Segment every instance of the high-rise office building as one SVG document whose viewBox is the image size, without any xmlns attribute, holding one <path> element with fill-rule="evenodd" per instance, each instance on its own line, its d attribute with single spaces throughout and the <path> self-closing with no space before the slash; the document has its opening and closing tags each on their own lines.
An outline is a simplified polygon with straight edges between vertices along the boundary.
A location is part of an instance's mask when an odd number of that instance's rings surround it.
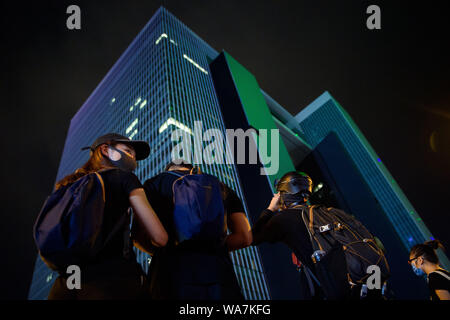
<svg viewBox="0 0 450 320">
<path fill-rule="evenodd" d="M 326 92 L 294 117 L 261 89 L 253 75 L 226 52 L 218 53 L 165 9 L 161 7 L 134 40 L 71 120 L 57 176 L 57 180 L 72 172 L 88 159 L 88 152 L 79 149 L 90 144 L 97 137 L 108 132 L 117 132 L 134 139 L 149 141 L 151 149 L 149 158 L 139 163 L 136 174 L 142 181 L 159 173 L 170 160 L 173 146 L 170 133 L 178 128 L 188 136 L 199 138 L 194 123 L 201 120 L 203 132 L 213 127 L 224 133 L 226 129 L 279 129 L 279 172 L 271 175 L 260 175 L 260 169 L 267 170 L 267 166 L 260 164 L 220 164 L 200 165 L 204 171 L 216 175 L 234 190 L 242 200 L 250 223 L 254 222 L 269 202 L 274 191 L 273 182 L 287 171 L 305 168 L 320 177 L 334 195 L 336 205 L 352 213 L 364 212 L 365 216 L 358 216 L 371 230 L 378 231 L 386 246 L 393 255 L 431 237 L 429 232 L 371 147 L 344 109 Z M 246 299 L 301 299 L 299 287 L 302 281 L 291 260 L 291 252 L 284 244 L 263 244 L 236 251 L 231 255 L 237 277 Z M 38 256 L 28 299 L 45 299 L 56 276 Z M 410 270 L 404 270 L 404 261 L 402 257 L 394 261 L 394 275 L 402 279 L 396 286 L 407 288 Z M 138 260 L 146 271 L 152 258 L 138 250 Z M 447 258 L 440 253 L 442 262 L 447 263 Z"/>
<path fill-rule="evenodd" d="M 363 178 L 371 192 L 374 196 L 396 231 L 404 246 L 408 250 L 415 244 L 424 242 L 434 238 L 420 217 L 374 150 L 346 111 L 328 92 L 325 92 L 288 122 L 288 127 L 300 127 L 302 135 L 308 144 L 314 149 L 331 133 L 337 136 L 345 150 Z M 442 264 L 449 268 L 449 260 L 440 249 L 438 253 Z"/>
<path fill-rule="evenodd" d="M 209 69 L 209 62 L 217 57 L 218 53 L 162 6 L 154 15 L 111 69 L 80 109 L 71 120 L 57 176 L 57 180 L 72 172 L 83 164 L 88 158 L 88 153 L 80 151 L 83 146 L 90 145 L 95 138 L 108 132 L 115 132 L 123 134 L 133 139 L 145 140 L 150 143 L 151 150 L 149 158 L 139 163 L 135 173 L 142 182 L 159 173 L 171 159 L 171 151 L 174 144 L 171 140 L 172 129 L 180 129 L 190 135 L 194 135 L 194 121 L 202 121 L 203 131 L 213 127 L 225 133 L 225 127 Z M 258 251 L 254 246 L 231 253 L 236 274 L 244 295 L 248 299 L 269 299 L 270 295 L 266 282 Z M 38 257 L 29 293 L 29 299 L 45 299 L 53 282 L 57 275 L 49 270 Z M 234 190 L 243 201 L 241 187 L 235 166 L 231 164 L 200 165 L 204 171 L 215 175 Z M 138 259 L 146 271 L 151 260 L 146 254 L 138 251 Z"/>
</svg>

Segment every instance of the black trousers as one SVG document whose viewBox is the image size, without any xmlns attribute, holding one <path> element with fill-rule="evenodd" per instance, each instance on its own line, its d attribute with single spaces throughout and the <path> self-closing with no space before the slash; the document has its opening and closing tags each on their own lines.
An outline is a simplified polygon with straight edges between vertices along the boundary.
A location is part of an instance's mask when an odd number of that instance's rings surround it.
<svg viewBox="0 0 450 320">
<path fill-rule="evenodd" d="M 127 300 L 144 299 L 148 298 L 148 281 L 140 266 L 135 262 L 120 259 L 106 261 L 93 265 L 88 265 L 81 267 L 81 289 L 68 289 L 67 284 L 67 276 L 61 275 L 56 279 L 49 293 L 48 300 Z"/>
<path fill-rule="evenodd" d="M 236 277 L 230 257 L 226 251 L 213 254 L 201 252 L 165 249 L 159 252 L 153 256 L 149 271 L 150 287 L 150 294 L 152 299 L 191 300 L 244 300 L 241 290 Z"/>
</svg>

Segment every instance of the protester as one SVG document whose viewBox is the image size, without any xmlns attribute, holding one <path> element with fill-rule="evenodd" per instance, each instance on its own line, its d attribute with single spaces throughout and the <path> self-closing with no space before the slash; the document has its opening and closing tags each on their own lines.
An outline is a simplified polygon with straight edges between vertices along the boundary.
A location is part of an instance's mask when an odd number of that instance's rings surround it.
<svg viewBox="0 0 450 320">
<path fill-rule="evenodd" d="M 103 181 L 105 193 L 105 202 L 103 216 L 103 221 L 100 232 L 108 240 L 95 258 L 86 262 L 79 266 L 81 270 L 81 289 L 75 289 L 69 290 L 66 285 L 67 275 L 61 274 L 56 280 L 47 299 L 53 300 L 66 299 L 131 299 L 144 298 L 146 291 L 146 279 L 141 267 L 136 261 L 135 255 L 132 249 L 132 242 L 129 238 L 130 232 L 129 226 L 130 222 L 127 211 L 130 206 L 133 208 L 135 219 L 139 220 L 144 230 L 155 246 L 165 246 L 168 237 L 166 232 L 147 199 L 143 187 L 133 171 L 137 165 L 136 161 L 145 159 L 149 153 L 149 145 L 143 141 L 133 141 L 118 134 L 111 133 L 100 137 L 89 147 L 83 148 L 91 150 L 89 160 L 80 168 L 56 183 L 55 191 L 69 186 L 81 178 L 91 173 L 98 173 Z"/>
<path fill-rule="evenodd" d="M 303 192 L 295 198 L 296 201 L 291 203 L 284 196 L 284 201 L 280 198 L 281 192 L 276 193 L 272 199 L 268 207 L 262 213 L 253 226 L 252 230 L 253 236 L 253 241 L 252 245 L 257 245 L 266 242 L 272 243 L 281 242 L 285 243 L 294 253 L 296 257 L 301 263 L 306 276 L 302 279 L 309 279 L 309 284 L 303 281 L 304 285 L 300 288 L 302 292 L 310 292 L 309 296 L 305 297 L 312 299 L 320 299 L 323 294 L 317 284 L 313 279 L 314 275 L 314 265 L 311 259 L 313 252 L 312 246 L 307 229 L 301 218 L 299 205 L 304 205 L 307 201 L 312 188 L 312 183 L 306 178 L 297 181 L 304 183 L 301 188 Z"/>
<path fill-rule="evenodd" d="M 436 253 L 437 248 L 445 249 L 439 240 L 431 240 L 433 241 L 428 241 L 422 244 L 417 244 L 411 248 L 409 263 L 417 276 L 422 276 L 426 275 L 430 293 L 430 300 L 450 300 L 450 273 L 439 265 L 439 259 Z"/>
<path fill-rule="evenodd" d="M 200 299 L 204 300 L 235 299 L 244 299 L 235 274 L 229 252 L 235 250 L 246 247 L 252 242 L 251 228 L 247 219 L 241 202 L 234 191 L 214 178 L 221 187 L 222 191 L 219 198 L 226 212 L 222 215 L 222 229 L 211 235 L 212 239 L 208 241 L 189 239 L 180 242 L 179 233 L 174 220 L 174 181 L 187 178 L 190 173 L 194 174 L 194 167 L 190 164 L 171 162 L 166 167 L 165 171 L 146 181 L 144 187 L 148 197 L 169 235 L 168 243 L 166 247 L 155 250 L 147 240 L 139 225 L 132 229 L 143 250 L 153 254 L 149 272 L 150 287 L 151 297 L 155 299 Z M 177 204 L 177 208 L 184 210 L 183 205 Z M 211 224 L 211 230 L 215 230 L 216 226 Z M 208 213 L 214 215 L 215 211 Z M 226 233 L 227 227 L 230 233 Z"/>
<path fill-rule="evenodd" d="M 310 299 L 352 299 L 356 293 L 358 299 L 365 280 L 368 276 L 365 272 L 367 263 L 379 265 L 384 276 L 382 280 L 386 279 L 388 275 L 388 267 L 382 251 L 374 238 L 359 221 L 337 209 L 309 204 L 313 183 L 311 178 L 304 173 L 293 172 L 286 173 L 276 184 L 276 189 L 278 193 L 274 195 L 267 209 L 263 211 L 253 227 L 253 245 L 257 245 L 263 242 L 283 242 L 292 250 L 303 269 L 304 275 L 302 283 L 307 283 L 310 290 Z"/>
</svg>

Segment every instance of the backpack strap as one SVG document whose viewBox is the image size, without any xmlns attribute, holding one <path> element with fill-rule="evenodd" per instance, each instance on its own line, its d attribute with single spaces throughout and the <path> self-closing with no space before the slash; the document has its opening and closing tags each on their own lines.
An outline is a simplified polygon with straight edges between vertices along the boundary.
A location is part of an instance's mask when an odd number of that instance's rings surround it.
<svg viewBox="0 0 450 320">
<path fill-rule="evenodd" d="M 313 205 L 309 207 L 309 222 L 307 225 L 303 215 L 303 208 L 302 211 L 302 217 L 304 222 L 306 226 L 310 236 L 311 242 L 316 242 L 320 250 L 324 250 L 322 246 L 316 237 L 314 229 L 314 224 L 313 226 L 314 220 L 314 208 L 318 206 L 317 205 Z"/>
<path fill-rule="evenodd" d="M 312 234 L 314 235 L 313 223 L 314 221 L 314 214 L 313 210 L 315 206 L 314 205 L 309 207 L 309 229 L 310 229 Z"/>
<path fill-rule="evenodd" d="M 101 176 L 98 172 L 94 172 L 98 179 L 102 187 L 103 202 L 105 202 L 106 201 L 105 190 L 104 182 Z"/>
<path fill-rule="evenodd" d="M 183 174 L 177 173 L 173 171 L 167 171 L 165 172 L 173 175 L 174 175 L 178 177 L 182 177 L 185 175 Z"/>
<path fill-rule="evenodd" d="M 443 272 L 438 270 L 436 270 L 432 272 L 429 274 L 434 273 L 436 273 L 442 276 L 448 280 L 450 281 L 450 276 Z"/>
</svg>

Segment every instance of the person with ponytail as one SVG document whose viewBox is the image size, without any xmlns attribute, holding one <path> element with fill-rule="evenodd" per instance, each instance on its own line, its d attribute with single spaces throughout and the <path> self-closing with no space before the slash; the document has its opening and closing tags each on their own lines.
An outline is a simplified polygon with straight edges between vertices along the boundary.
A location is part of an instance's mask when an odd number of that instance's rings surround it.
<svg viewBox="0 0 450 320">
<path fill-rule="evenodd" d="M 137 166 L 137 161 L 144 159 L 148 156 L 150 149 L 146 141 L 134 141 L 115 133 L 110 133 L 97 138 L 91 146 L 82 149 L 90 149 L 90 156 L 87 162 L 73 173 L 68 175 L 56 183 L 55 190 L 68 186 L 87 174 L 98 173 L 103 181 L 105 193 L 105 201 L 101 234 L 108 235 L 108 240 L 93 260 L 88 261 L 80 267 L 81 271 L 81 290 L 68 290 L 64 275 L 60 275 L 56 280 L 48 296 L 48 300 L 81 300 L 132 299 L 145 298 L 147 278 L 141 267 L 136 261 L 136 257 L 132 247 L 133 243 L 130 239 L 130 218 L 123 215 L 128 215 L 128 209 L 132 207 L 134 214 L 133 219 L 137 220 L 143 228 L 154 246 L 163 246 L 167 243 L 168 237 L 167 233 L 148 201 L 142 185 L 137 177 L 133 172 Z"/>
<path fill-rule="evenodd" d="M 450 272 L 442 268 L 439 263 L 439 259 L 436 252 L 438 248 L 444 249 L 444 247 L 439 240 L 431 240 L 433 241 L 428 241 L 422 244 L 418 244 L 412 247 L 410 253 L 410 258 L 408 262 L 417 276 L 422 276 L 426 275 L 430 293 L 430 300 L 450 300 Z"/>
</svg>

